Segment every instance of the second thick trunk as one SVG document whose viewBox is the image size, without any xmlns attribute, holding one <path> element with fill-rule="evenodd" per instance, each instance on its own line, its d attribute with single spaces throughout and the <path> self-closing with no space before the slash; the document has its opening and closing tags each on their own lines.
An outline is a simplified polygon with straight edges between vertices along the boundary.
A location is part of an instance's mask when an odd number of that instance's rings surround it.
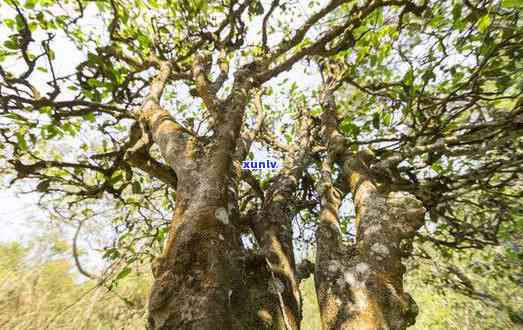
<svg viewBox="0 0 523 330">
<path fill-rule="evenodd" d="M 316 287 L 320 309 L 323 329 L 352 329 L 356 330 L 403 329 L 414 323 L 418 310 L 413 300 L 403 289 L 403 275 L 405 271 L 401 259 L 408 254 L 408 248 L 415 233 L 423 221 L 424 209 L 419 201 L 409 194 L 395 192 L 386 194 L 379 191 L 368 174 L 364 155 L 360 154 L 348 164 L 347 178 L 351 188 L 356 210 L 356 244 L 339 249 L 341 239 L 337 224 L 337 209 L 340 204 L 339 200 L 326 197 L 322 200 L 322 216 L 318 236 L 318 251 L 316 269 Z"/>
</svg>

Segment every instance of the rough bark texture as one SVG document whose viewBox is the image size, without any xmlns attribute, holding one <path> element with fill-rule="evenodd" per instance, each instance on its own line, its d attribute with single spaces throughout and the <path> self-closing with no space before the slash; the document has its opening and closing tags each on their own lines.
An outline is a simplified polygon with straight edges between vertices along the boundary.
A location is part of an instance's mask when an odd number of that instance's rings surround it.
<svg viewBox="0 0 523 330">
<path fill-rule="evenodd" d="M 241 272 L 238 261 L 241 256 L 239 237 L 231 223 L 227 209 L 226 187 L 221 178 L 210 171 L 189 179 L 181 177 L 177 195 L 176 208 L 169 242 L 161 259 L 157 260 L 157 266 L 154 272 L 155 280 L 151 293 L 149 308 L 151 329 L 215 329 L 216 324 L 222 324 L 224 329 L 233 328 L 234 298 L 240 294 Z"/>
<path fill-rule="evenodd" d="M 372 180 L 366 174 L 365 154 L 359 153 L 356 157 L 347 161 L 345 165 L 349 174 L 350 185 L 356 209 L 357 232 L 355 245 L 347 247 L 344 255 L 339 248 L 339 239 L 332 239 L 337 236 L 334 218 L 328 208 L 334 210 L 339 203 L 339 198 L 329 202 L 325 200 L 325 211 L 322 211 L 322 226 L 320 230 L 319 240 L 324 242 L 318 252 L 316 275 L 316 283 L 322 318 L 323 329 L 403 329 L 414 323 L 418 310 L 413 300 L 403 289 L 403 276 L 405 269 L 401 262 L 401 258 L 408 255 L 408 248 L 416 231 L 422 224 L 425 211 L 420 202 L 409 194 L 397 192 L 386 194 L 379 192 Z"/>
<path fill-rule="evenodd" d="M 265 194 L 261 191 L 262 207 L 253 213 L 248 223 L 259 244 L 261 255 L 252 255 L 242 247 L 239 230 L 241 226 L 237 202 L 238 185 L 242 174 L 235 164 L 244 159 L 255 134 L 241 135 L 243 115 L 252 87 L 251 82 L 242 78 L 245 72 L 237 72 L 232 94 L 224 101 L 213 100 L 202 74 L 205 69 L 201 59 L 195 62 L 193 74 L 198 83 L 197 90 L 214 119 L 212 126 L 215 135 L 207 142 L 184 130 L 160 104 L 159 100 L 171 70 L 169 63 L 159 62 L 160 73 L 153 81 L 139 116 L 143 129 L 141 141 L 127 157 L 138 157 L 141 149 L 153 142 L 158 145 L 163 156 L 176 175 L 165 177 L 176 183 L 177 193 L 176 204 L 168 240 L 161 255 L 153 264 L 154 283 L 150 293 L 148 325 L 150 329 L 299 329 L 301 318 L 301 301 L 293 249 L 292 221 L 298 209 L 292 206 L 293 196 L 311 154 L 312 120 L 305 109 L 300 110 L 297 142 L 289 148 L 283 169 L 272 181 Z M 321 204 L 320 223 L 317 235 L 316 287 L 324 329 L 403 329 L 412 322 L 416 313 L 412 299 L 402 289 L 402 243 L 409 242 L 422 222 L 424 211 L 416 200 L 408 195 L 393 193 L 386 195 L 378 191 L 369 171 L 371 157 L 362 152 L 346 160 L 340 172 L 346 187 L 350 187 L 356 208 L 356 245 L 347 247 L 342 243 L 337 214 L 343 195 L 332 182 L 332 166 L 344 156 L 344 139 L 338 134 L 334 102 L 330 98 L 322 121 L 329 155 L 323 161 L 320 186 Z M 153 166 L 149 170 L 163 170 Z"/>
<path fill-rule="evenodd" d="M 413 300 L 403 289 L 403 275 L 405 270 L 400 258 L 409 255 L 407 250 L 417 229 L 422 225 L 425 211 L 421 203 L 409 194 L 396 192 L 386 193 L 378 191 L 370 173 L 370 166 L 373 161 L 373 154 L 366 152 L 359 152 L 353 156 L 346 158 L 344 140 L 337 131 L 337 121 L 332 90 L 325 89 L 321 101 L 325 111 L 322 116 L 324 139 L 328 147 L 328 157 L 323 161 L 319 191 L 321 198 L 320 221 L 316 237 L 317 243 L 315 282 L 323 329 L 403 329 L 414 323 L 418 310 Z M 344 192 L 349 187 L 356 211 L 356 240 L 354 245 L 345 245 L 342 240 L 338 216 L 338 212 Z M 339 190 L 331 180 L 333 166 L 337 161 L 340 166 L 340 177 L 346 182 L 341 182 Z"/>
<path fill-rule="evenodd" d="M 292 242 L 291 220 L 293 216 L 282 198 L 288 198 L 296 186 L 296 171 L 287 172 L 281 182 L 277 181 L 263 209 L 258 211 L 251 226 L 257 231 L 263 255 L 251 255 L 244 249 L 240 239 L 237 191 L 241 172 L 235 164 L 245 158 L 253 138 L 252 134 L 240 136 L 244 110 L 249 97 L 250 82 L 241 78 L 247 75 L 240 70 L 237 74 L 232 94 L 224 101 L 213 100 L 202 74 L 203 67 L 200 60 L 195 63 L 193 74 L 198 83 L 197 89 L 214 119 L 212 125 L 215 135 L 208 141 L 202 141 L 183 130 L 158 102 L 170 69 L 169 64 L 162 64 L 160 73 L 151 84 L 150 95 L 144 103 L 140 118 L 150 132 L 153 141 L 159 146 L 163 157 L 176 173 L 176 204 L 168 238 L 162 254 L 153 263 L 154 282 L 150 293 L 148 325 L 149 329 L 298 329 L 301 318 L 300 298 L 296 281 Z"/>
<path fill-rule="evenodd" d="M 243 265 L 239 262 L 243 258 L 239 235 L 233 224 L 235 220 L 230 211 L 227 188 L 231 174 L 232 155 L 241 125 L 246 96 L 241 90 L 222 106 L 232 108 L 226 114 L 231 118 L 220 118 L 220 125 L 215 126 L 215 135 L 211 143 L 206 144 L 180 129 L 169 113 L 159 106 L 159 96 L 169 75 L 169 64 L 162 64 L 160 73 L 151 86 L 150 95 L 143 105 L 141 117 L 151 131 L 153 139 L 159 146 L 164 158 L 177 174 L 177 192 L 176 205 L 168 240 L 164 248 L 163 254 L 154 262 L 153 269 L 155 280 L 151 290 L 149 305 L 149 329 L 216 329 L 217 324 L 221 329 L 233 329 L 242 328 L 242 301 L 245 297 L 245 291 L 242 287 Z M 222 111 L 215 116 L 225 116 L 226 112 Z"/>
<path fill-rule="evenodd" d="M 272 182 L 265 195 L 262 208 L 252 219 L 251 226 L 268 264 L 272 277 L 268 286 L 273 298 L 273 305 L 278 306 L 274 314 L 271 326 L 275 329 L 299 329 L 302 317 L 301 310 L 301 299 L 294 255 L 292 221 L 298 211 L 292 207 L 292 198 L 308 160 L 307 155 L 310 150 L 311 134 L 311 122 L 308 114 L 302 111 L 301 126 L 298 131 L 298 142 L 288 152 L 288 157 L 280 174 Z"/>
<path fill-rule="evenodd" d="M 272 276 L 267 290 L 272 294 L 272 305 L 277 307 L 274 312 L 275 316 L 271 323 L 275 329 L 298 329 L 301 319 L 301 310 L 300 295 L 295 271 L 296 267 L 294 258 L 292 237 L 293 233 L 292 228 L 292 222 L 293 214 L 289 207 L 289 205 L 285 203 L 286 199 L 278 194 L 287 194 L 286 188 L 292 187 L 294 183 L 283 180 L 285 182 L 277 182 L 283 186 L 283 191 L 277 191 L 269 197 L 269 203 L 266 208 L 257 214 L 253 219 L 252 228 L 258 240 Z M 293 180 L 288 177 L 287 180 Z"/>
<path fill-rule="evenodd" d="M 416 198 L 400 191 L 410 191 L 423 200 L 433 221 L 445 221 L 452 225 L 448 233 L 442 225 L 442 237 L 425 236 L 431 243 L 453 248 L 497 245 L 505 223 L 517 220 L 513 201 L 519 197 L 513 183 L 521 171 L 521 145 L 515 142 L 522 126 L 522 100 L 507 79 L 497 79 L 496 90 L 480 88 L 492 72 L 503 72 L 507 78 L 514 67 L 513 61 L 493 61 L 496 57 L 511 58 L 517 35 L 511 32 L 519 16 L 507 6 L 462 7 L 473 14 L 489 14 L 485 25 L 469 20 L 467 37 L 491 36 L 489 51 L 470 49 L 482 59 L 451 82 L 434 79 L 426 69 L 432 67 L 446 73 L 447 51 L 430 47 L 420 67 L 408 59 L 421 55 L 408 49 L 420 39 L 412 34 L 412 18 L 433 20 L 428 1 L 396 0 L 328 0 L 284 24 L 284 35 L 269 28 L 280 12 L 294 12 L 281 0 L 261 1 L 228 1 L 196 10 L 182 1 L 181 6 L 139 6 L 130 12 L 118 0 L 100 8 L 102 22 L 110 22 L 98 37 L 72 33 L 83 24 L 84 0 L 65 9 L 71 17 L 49 27 L 37 14 L 41 29 L 63 30 L 76 45 L 84 44 L 86 57 L 64 76 L 54 74 L 52 44 L 54 33 L 40 33 L 46 40 L 32 34 L 35 6 L 7 0 L 16 21 L 2 57 L 22 58 L 27 70 L 0 67 L 0 103 L 2 107 L 1 147 L 8 147 L 2 171 L 19 179 L 39 180 L 35 190 L 54 198 L 55 192 L 73 204 L 110 194 L 122 205 L 135 204 L 126 192 L 158 187 L 132 177 L 143 172 L 177 194 L 169 235 L 162 254 L 153 263 L 154 282 L 150 295 L 148 325 L 150 329 L 298 329 L 302 318 L 299 280 L 293 246 L 293 221 L 303 208 L 309 208 L 301 224 L 308 227 L 319 206 L 315 279 L 323 329 L 404 329 L 415 320 L 416 306 L 404 289 L 402 258 L 408 255 L 416 230 L 423 224 L 424 209 Z M 318 121 L 316 103 L 303 99 L 316 96 L 316 87 L 296 81 L 281 90 L 286 96 L 274 95 L 273 101 L 288 100 L 290 111 L 273 111 L 280 123 L 263 126 L 265 116 L 261 100 L 265 83 L 301 62 L 304 66 L 316 61 L 322 80 L 320 103 L 324 111 Z M 261 185 L 256 175 L 242 171 L 239 165 L 246 158 L 254 141 L 283 156 L 284 168 Z M 55 138 L 95 129 L 104 136 L 102 148 L 96 143 L 84 143 L 76 161 L 55 155 Z M 202 113 L 164 108 L 161 101 L 167 84 L 180 96 L 176 81 L 182 81 Z M 344 198 L 350 195 L 356 208 L 355 241 L 348 244 L 341 235 L 338 211 Z M 377 58 L 346 61 L 346 51 L 377 47 L 376 32 L 386 41 L 386 51 Z M 397 62 L 410 68 L 403 80 L 394 82 L 375 65 Z M 445 24 L 422 24 L 421 34 L 437 39 L 442 46 L 449 35 Z M 342 96 L 355 98 L 341 107 L 344 125 L 337 118 L 334 91 L 345 85 Z M 34 71 L 49 72 L 47 85 L 31 81 Z M 376 162 L 372 154 L 355 150 L 363 145 L 379 150 L 380 160 Z M 245 113 L 251 103 L 257 112 L 254 125 Z M 135 119 L 125 142 L 119 130 Z M 75 241 L 73 255 L 81 273 L 96 278 L 80 266 Z M 252 248 L 242 242 L 245 234 L 255 242 Z M 229 60 L 234 61 L 235 74 L 229 74 Z M 129 234 L 137 228 L 125 219 Z M 261 44 L 252 37 L 257 29 L 261 35 Z M 62 84 L 70 84 L 67 95 L 62 95 Z M 159 148 L 163 161 L 158 160 L 153 144 Z M 316 70 L 306 70 L 305 74 L 316 78 Z M 283 80 L 266 89 L 287 85 Z M 181 100 L 166 97 L 172 106 Z M 146 92 L 142 105 L 133 108 Z M 318 183 L 318 198 L 311 186 Z M 451 212 L 456 205 L 465 212 Z"/>
</svg>

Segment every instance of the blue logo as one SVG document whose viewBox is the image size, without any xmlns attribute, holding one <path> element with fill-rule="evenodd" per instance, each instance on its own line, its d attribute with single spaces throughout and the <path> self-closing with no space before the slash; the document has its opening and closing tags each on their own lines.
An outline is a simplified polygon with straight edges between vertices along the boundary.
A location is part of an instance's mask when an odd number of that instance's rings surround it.
<svg viewBox="0 0 523 330">
<path fill-rule="evenodd" d="M 242 169 L 254 170 L 257 169 L 267 169 L 272 170 L 279 169 L 280 167 L 278 161 L 274 160 L 270 160 L 266 159 L 268 160 L 258 161 L 243 161 L 242 164 Z"/>
</svg>

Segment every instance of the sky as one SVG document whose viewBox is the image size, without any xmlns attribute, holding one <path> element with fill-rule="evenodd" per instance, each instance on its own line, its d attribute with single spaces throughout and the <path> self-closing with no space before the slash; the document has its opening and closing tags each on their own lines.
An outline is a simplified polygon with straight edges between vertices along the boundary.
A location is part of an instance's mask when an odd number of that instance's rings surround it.
<svg viewBox="0 0 523 330">
<path fill-rule="evenodd" d="M 31 217 L 34 217 L 43 212 L 36 206 L 37 200 L 37 196 L 31 195 L 17 196 L 12 189 L 8 190 L 0 191 L 0 222 L 1 226 L 0 233 L 0 242 L 22 241 L 26 241 L 35 234 L 36 230 L 31 223 Z"/>
<path fill-rule="evenodd" d="M 15 187 L 0 192 L 0 203 L 1 207 L 0 216 L 0 223 L 3 227 L 0 231 L 0 242 L 19 241 L 25 241 L 33 235 L 39 232 L 39 228 L 34 226 L 30 219 L 38 216 L 41 218 L 45 217 L 44 212 L 37 206 L 38 200 L 38 194 L 19 194 L 22 190 L 21 187 Z M 57 72 L 58 75 L 72 71 L 79 62 L 81 58 L 78 50 L 62 36 L 58 35 L 56 41 L 54 48 L 56 54 Z M 19 61 L 6 61 L 6 63 L 2 63 L 3 67 L 12 72 L 19 72 L 26 67 Z M 46 74 L 35 71 L 33 83 L 40 88 L 44 89 L 47 76 Z M 0 23 L 4 18 L 12 16 L 12 10 L 4 5 L 0 4 Z M 0 24 L 0 42 L 4 42 L 4 36 L 9 35 L 9 30 L 4 26 Z"/>
</svg>

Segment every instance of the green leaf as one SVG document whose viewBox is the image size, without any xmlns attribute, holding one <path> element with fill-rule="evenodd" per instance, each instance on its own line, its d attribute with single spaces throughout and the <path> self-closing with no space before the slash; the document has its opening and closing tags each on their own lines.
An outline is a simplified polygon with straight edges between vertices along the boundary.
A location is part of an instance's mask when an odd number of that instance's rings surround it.
<svg viewBox="0 0 523 330">
<path fill-rule="evenodd" d="M 406 73 L 403 78 L 403 83 L 409 86 L 411 86 L 413 84 L 414 78 L 413 70 L 411 69 L 409 69 Z"/>
<path fill-rule="evenodd" d="M 480 19 L 479 19 L 477 24 L 479 32 L 485 32 L 488 28 L 490 24 L 490 17 L 487 13 L 487 15 L 485 15 Z"/>
<path fill-rule="evenodd" d="M 422 76 L 422 79 L 425 81 L 429 81 L 435 79 L 436 77 L 432 69 L 428 69 L 430 70 L 426 70 Z"/>
<path fill-rule="evenodd" d="M 390 126 L 392 121 L 392 117 L 390 113 L 383 113 L 383 122 L 385 126 Z"/>
<path fill-rule="evenodd" d="M 29 24 L 29 28 L 30 32 L 35 32 L 37 30 L 38 26 L 39 25 L 35 22 L 30 22 Z"/>
<path fill-rule="evenodd" d="M 18 143 L 18 145 L 22 151 L 24 151 L 28 150 L 28 145 L 26 141 L 23 133 L 17 132 L 16 135 Z"/>
<path fill-rule="evenodd" d="M 40 192 L 47 192 L 50 185 L 50 181 L 48 180 L 44 180 L 46 181 L 42 181 L 37 185 L 36 189 Z"/>
<path fill-rule="evenodd" d="M 111 259 L 113 260 L 119 257 L 120 256 L 120 252 L 115 248 L 106 248 L 104 253 L 103 256 L 104 259 Z"/>
<path fill-rule="evenodd" d="M 4 46 L 9 49 L 16 50 L 18 49 L 18 45 L 16 41 L 9 39 L 4 42 Z"/>
<path fill-rule="evenodd" d="M 270 181 L 268 180 L 263 180 L 260 185 L 261 189 L 263 189 L 263 190 L 268 188 L 270 184 Z"/>
<path fill-rule="evenodd" d="M 360 130 L 360 128 L 352 122 L 352 119 L 346 118 L 348 119 L 344 119 L 340 125 L 340 130 L 346 134 L 351 135 L 355 137 L 359 134 Z"/>
<path fill-rule="evenodd" d="M 315 117 L 319 116 L 322 112 L 323 111 L 322 107 L 318 106 L 314 106 L 311 111 L 311 115 L 314 117 Z"/>
<path fill-rule="evenodd" d="M 93 123 L 91 122 L 95 122 L 95 115 L 91 112 L 88 113 L 83 116 L 87 121 Z"/>
<path fill-rule="evenodd" d="M 505 8 L 523 8 L 523 2 L 520 0 L 504 0 L 501 2 L 501 6 Z"/>
<path fill-rule="evenodd" d="M 119 170 L 114 172 L 109 181 L 110 183 L 110 184 L 114 185 L 115 184 L 123 179 L 123 175 L 122 171 Z"/>
<path fill-rule="evenodd" d="M 19 31 L 21 31 L 25 29 L 24 18 L 20 15 L 16 15 L 15 19 L 18 32 Z"/>
<path fill-rule="evenodd" d="M 444 169 L 441 163 L 440 162 L 436 162 L 431 165 L 431 166 L 433 170 L 440 174 L 442 174 L 444 171 Z"/>
<path fill-rule="evenodd" d="M 50 115 L 52 112 L 52 108 L 49 106 L 43 106 L 38 109 L 39 111 L 39 112 L 43 113 L 48 114 Z"/>
<path fill-rule="evenodd" d="M 159 5 L 157 1 L 155 0 L 149 0 L 148 3 L 153 9 L 159 9 Z"/>
<path fill-rule="evenodd" d="M 457 3 L 453 8 L 452 10 L 453 20 L 456 21 L 461 19 L 462 7 L 463 5 L 461 3 Z"/>
<path fill-rule="evenodd" d="M 6 19 L 2 22 L 9 28 L 12 28 L 14 26 L 15 22 L 13 19 Z"/>
<path fill-rule="evenodd" d="M 117 281 L 122 279 L 129 275 L 131 272 L 132 271 L 130 267 L 124 267 L 118 274 L 115 279 L 115 281 Z"/>
<path fill-rule="evenodd" d="M 249 6 L 248 10 L 249 14 L 255 16 L 263 14 L 264 10 L 262 3 L 259 1 L 254 1 L 249 4 Z"/>
<path fill-rule="evenodd" d="M 34 8 L 36 4 L 37 1 L 35 0 L 27 0 L 25 4 L 25 8 L 30 9 Z"/>
<path fill-rule="evenodd" d="M 72 136 L 75 136 L 77 132 L 75 127 L 72 123 L 68 122 L 67 122 L 63 124 L 63 128 L 64 132 L 65 132 Z"/>
<path fill-rule="evenodd" d="M 134 194 L 138 194 L 142 193 L 142 190 L 140 182 L 136 181 L 135 180 L 132 184 L 132 191 Z"/>
<path fill-rule="evenodd" d="M 375 113 L 373 114 L 372 123 L 374 128 L 378 130 L 379 130 L 380 126 L 380 120 L 379 113 Z"/>
</svg>

